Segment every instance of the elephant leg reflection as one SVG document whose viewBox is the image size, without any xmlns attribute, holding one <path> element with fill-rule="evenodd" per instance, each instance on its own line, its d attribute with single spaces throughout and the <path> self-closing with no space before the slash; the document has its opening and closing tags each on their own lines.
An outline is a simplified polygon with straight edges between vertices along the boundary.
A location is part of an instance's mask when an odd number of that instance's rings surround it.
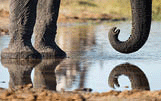
<svg viewBox="0 0 161 101">
<path fill-rule="evenodd" d="M 56 82 L 55 69 L 63 59 L 43 59 L 41 63 L 40 64 L 36 66 L 35 70 L 34 79 L 34 88 L 45 88 L 51 90 L 56 90 L 56 86 L 57 84 Z"/>
<path fill-rule="evenodd" d="M 77 80 L 76 80 L 78 76 L 80 71 L 80 66 L 78 65 L 80 65 L 79 61 L 78 61 L 75 59 L 66 58 L 59 66 L 60 67 L 56 68 L 56 74 L 58 85 L 57 84 L 57 89 L 59 92 L 62 88 L 66 90 L 67 89 L 72 88 L 74 84 L 75 84 Z"/>
<path fill-rule="evenodd" d="M 126 64 L 122 64 L 115 67 L 111 72 L 109 76 L 108 82 L 110 87 L 114 88 L 114 84 L 115 85 L 119 87 L 120 86 L 118 82 L 118 78 L 120 75 L 124 75 L 128 77 L 129 78 L 131 83 L 132 89 L 148 90 L 150 90 L 149 83 L 147 78 L 143 71 L 136 66 L 128 63 L 124 63 Z"/>
<path fill-rule="evenodd" d="M 70 89 L 70 90 L 77 91 L 90 92 L 93 90 L 90 88 L 85 88 L 86 84 L 85 86 L 86 80 L 86 75 L 88 70 L 89 64 L 85 63 L 87 62 L 81 64 L 79 60 L 76 59 L 66 58 L 56 69 L 55 71 L 57 80 L 57 89 L 58 91 L 62 90 L 66 90 L 66 91 Z"/>
<path fill-rule="evenodd" d="M 41 60 L 35 60 L 31 61 L 30 59 L 30 63 L 28 60 L 24 60 L 8 59 L 2 59 L 2 65 L 4 65 L 4 67 L 8 68 L 9 74 L 10 74 L 9 87 L 12 88 L 17 88 L 19 86 L 24 86 L 28 84 L 32 84 L 31 77 L 30 78 L 31 74 L 31 73 L 33 69 L 40 61 Z"/>
</svg>

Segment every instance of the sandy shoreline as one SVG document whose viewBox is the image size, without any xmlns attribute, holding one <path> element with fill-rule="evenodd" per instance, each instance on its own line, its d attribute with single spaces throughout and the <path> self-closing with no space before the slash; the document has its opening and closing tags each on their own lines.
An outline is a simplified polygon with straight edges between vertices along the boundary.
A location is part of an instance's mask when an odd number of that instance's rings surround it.
<svg viewBox="0 0 161 101">
<path fill-rule="evenodd" d="M 99 93 L 95 92 L 91 93 L 83 91 L 71 91 L 73 92 L 68 91 L 54 92 L 56 91 L 47 90 L 43 88 L 35 89 L 37 88 L 32 88 L 32 85 L 30 84 L 25 87 L 19 87 L 16 89 L 5 89 L 1 88 L 0 91 L 0 100 L 18 101 L 22 101 L 26 100 L 31 101 L 53 101 L 57 100 L 62 101 L 99 101 L 161 101 L 161 91 L 145 91 L 137 90 L 118 92 L 120 91 L 112 91 L 112 90 L 108 92 Z"/>
</svg>

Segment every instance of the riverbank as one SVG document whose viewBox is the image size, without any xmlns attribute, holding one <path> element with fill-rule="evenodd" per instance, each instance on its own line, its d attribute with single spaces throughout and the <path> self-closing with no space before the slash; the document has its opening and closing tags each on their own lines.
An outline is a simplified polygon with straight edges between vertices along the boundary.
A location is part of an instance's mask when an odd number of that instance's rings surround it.
<svg viewBox="0 0 161 101">
<path fill-rule="evenodd" d="M 128 0 L 121 1 L 121 0 L 81 0 L 78 1 L 74 0 L 61 0 L 58 23 L 70 23 L 77 22 L 75 23 L 86 22 L 94 22 L 99 23 L 103 21 L 118 21 L 122 20 L 124 21 L 128 19 L 131 19 L 131 12 L 130 1 Z M 9 18 L 9 0 L 0 0 L 0 35 L 4 35 L 8 34 L 8 29 L 9 21 L 8 16 Z M 153 0 L 152 11 L 152 19 L 155 20 L 161 20 L 161 2 L 157 0 Z"/>
<path fill-rule="evenodd" d="M 85 1 L 66 0 L 62 0 L 61 3 L 59 14 L 58 23 L 76 23 L 87 22 L 91 23 L 92 22 L 99 23 L 105 21 L 118 21 L 123 20 L 123 21 L 127 19 L 127 17 L 120 16 L 119 14 L 105 12 L 103 9 L 105 8 L 100 6 L 103 4 L 97 5 L 99 4 L 95 4 L 99 2 L 98 1 L 94 3 L 93 2 L 89 2 L 85 0 Z M 9 0 L 0 0 L 0 35 L 8 35 L 9 17 Z M 103 12 L 100 12 L 101 11 Z"/>
<path fill-rule="evenodd" d="M 82 13 L 78 15 L 74 15 L 69 13 L 65 14 L 60 12 L 58 20 L 58 23 L 78 23 L 87 22 L 92 23 L 90 22 L 100 23 L 104 21 L 124 21 L 128 19 L 126 18 L 115 15 L 105 14 L 101 13 L 103 14 L 97 14 L 85 12 L 82 12 Z M 8 31 L 9 21 L 9 12 L 7 10 L 1 9 L 0 12 L 0 35 L 6 35 L 10 34 L 8 33 L 9 29 Z"/>
<path fill-rule="evenodd" d="M 19 101 L 56 101 L 54 100 L 63 101 L 161 101 L 161 91 L 142 91 L 138 90 L 126 91 L 121 92 L 119 91 L 112 91 L 101 93 L 95 92 L 91 93 L 83 91 L 75 91 L 69 92 L 71 91 L 64 91 L 58 92 L 47 90 L 42 88 L 36 89 L 31 87 L 33 86 L 30 84 L 25 87 L 20 87 L 16 89 L 0 89 L 0 100 Z"/>
</svg>

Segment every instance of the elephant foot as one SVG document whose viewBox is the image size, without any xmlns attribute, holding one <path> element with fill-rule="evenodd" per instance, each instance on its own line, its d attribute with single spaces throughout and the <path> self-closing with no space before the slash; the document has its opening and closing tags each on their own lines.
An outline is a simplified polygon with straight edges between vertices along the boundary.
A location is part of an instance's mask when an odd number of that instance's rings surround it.
<svg viewBox="0 0 161 101">
<path fill-rule="evenodd" d="M 1 53 L 1 59 L 41 59 L 41 54 L 34 49 L 35 48 L 29 48 L 31 47 L 24 46 L 23 48 L 19 48 L 13 47 L 11 49 L 11 47 L 3 49 Z"/>
<path fill-rule="evenodd" d="M 45 59 L 56 58 L 65 58 L 66 57 L 66 53 L 55 44 L 56 45 L 50 46 L 40 46 L 42 45 L 38 46 L 35 47 L 38 52 L 43 56 L 41 57 Z"/>
</svg>

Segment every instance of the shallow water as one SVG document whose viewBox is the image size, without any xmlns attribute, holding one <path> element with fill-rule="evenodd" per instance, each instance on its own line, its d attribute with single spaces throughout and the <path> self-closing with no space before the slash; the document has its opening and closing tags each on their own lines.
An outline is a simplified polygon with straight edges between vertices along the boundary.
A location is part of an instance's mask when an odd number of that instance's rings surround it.
<svg viewBox="0 0 161 101">
<path fill-rule="evenodd" d="M 131 82 L 135 83 L 136 85 L 140 83 L 144 85 L 145 82 L 149 82 L 150 90 L 160 90 L 161 88 L 161 33 L 161 22 L 152 22 L 151 32 L 148 40 L 141 50 L 131 54 L 122 54 L 114 50 L 109 43 L 108 38 L 108 32 L 111 27 L 116 26 L 121 29 L 120 40 L 125 40 L 129 37 L 131 30 L 131 22 L 120 22 L 116 23 L 88 24 L 66 24 L 68 25 L 59 24 L 58 29 L 57 42 L 62 49 L 67 52 L 68 58 L 61 60 L 49 59 L 51 60 L 43 60 L 39 63 L 35 64 L 23 63 L 23 64 L 11 61 L 1 62 L 0 66 L 0 87 L 7 88 L 10 86 L 14 87 L 15 85 L 27 83 L 33 83 L 34 87 L 38 88 L 46 86 L 48 89 L 59 90 L 63 88 L 66 90 L 72 90 L 80 88 L 92 88 L 94 92 L 103 92 L 113 90 L 108 84 L 109 75 L 113 69 L 117 69 L 115 67 L 121 64 L 126 64 L 127 62 L 131 64 L 128 68 L 133 68 L 126 72 L 121 72 L 124 67 L 121 67 L 121 70 L 117 73 L 121 73 L 126 74 L 119 76 L 119 81 L 120 87 L 115 87 L 115 90 L 129 90 L 136 87 L 131 86 Z M 8 45 L 9 41 L 9 36 L 0 36 L 0 51 Z M 142 71 L 140 75 L 137 71 L 138 69 Z M 134 69 L 132 65 L 135 65 L 137 69 Z M 143 79 L 142 75 L 147 76 Z M 143 81 L 146 77 L 147 81 Z M 6 83 L 1 83 L 3 80 Z M 129 79 L 127 76 L 124 75 L 129 75 Z"/>
</svg>

